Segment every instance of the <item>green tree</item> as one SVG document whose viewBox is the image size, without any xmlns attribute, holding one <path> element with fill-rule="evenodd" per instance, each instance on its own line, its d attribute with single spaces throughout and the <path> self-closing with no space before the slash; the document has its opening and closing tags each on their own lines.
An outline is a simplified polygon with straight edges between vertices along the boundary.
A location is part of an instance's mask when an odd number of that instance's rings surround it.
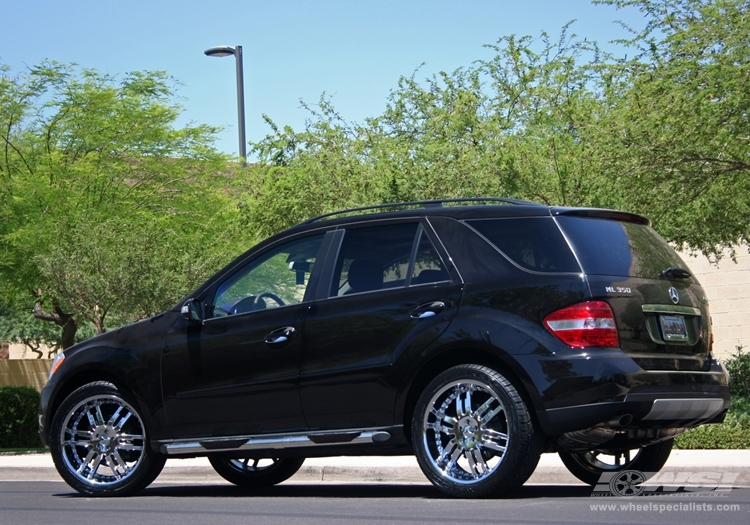
<svg viewBox="0 0 750 525">
<path fill-rule="evenodd" d="M 641 51 L 635 58 L 610 64 L 604 78 L 618 78 L 619 87 L 611 93 L 617 102 L 602 123 L 602 145 L 597 152 L 609 190 L 605 202 L 647 213 L 663 235 L 676 244 L 716 256 L 725 248 L 747 242 L 750 235 L 750 96 L 747 86 L 750 79 L 750 2 L 746 0 L 598 0 L 622 8 L 638 8 L 645 15 L 646 27 L 624 43 Z"/>
<path fill-rule="evenodd" d="M 21 302 L 20 311 L 31 310 L 36 318 L 62 326 L 61 347 L 72 345 L 81 322 L 89 321 L 99 333 L 106 330 L 108 318 L 118 324 L 152 315 L 170 305 L 233 252 L 238 241 L 233 234 L 233 208 L 225 190 L 228 181 L 226 160 L 212 148 L 216 130 L 206 126 L 173 127 L 181 109 L 175 102 L 172 79 L 160 72 L 138 72 L 115 77 L 69 65 L 43 63 L 13 78 L 6 66 L 0 74 L 0 197 L 4 204 L 0 213 L 0 284 L 8 301 Z"/>
<path fill-rule="evenodd" d="M 649 215 L 662 235 L 677 245 L 719 257 L 723 249 L 747 241 L 750 228 L 749 125 L 750 92 L 746 88 L 750 68 L 749 0 L 594 0 L 624 8 L 638 8 L 644 13 L 645 28 L 623 42 L 622 53 L 636 51 L 629 59 L 602 52 L 595 43 L 573 36 L 566 25 L 558 39 L 507 36 L 491 46 L 495 57 L 420 81 L 413 76 L 401 78 L 382 115 L 359 123 L 347 122 L 325 97 L 312 108 L 304 131 L 277 127 L 271 120 L 272 133 L 254 146 L 262 164 L 254 189 L 249 189 L 245 208 L 247 221 L 261 233 L 269 233 L 309 216 L 336 208 L 381 202 L 459 196 L 500 195 L 529 199 L 557 205 L 597 206 L 623 209 Z"/>
</svg>

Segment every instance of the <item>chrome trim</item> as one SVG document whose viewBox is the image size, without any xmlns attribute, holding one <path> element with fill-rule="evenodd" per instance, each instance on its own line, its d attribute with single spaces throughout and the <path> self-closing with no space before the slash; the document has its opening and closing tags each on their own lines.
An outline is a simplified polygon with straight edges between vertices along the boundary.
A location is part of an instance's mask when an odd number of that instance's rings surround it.
<svg viewBox="0 0 750 525">
<path fill-rule="evenodd" d="M 654 400 L 651 410 L 642 420 L 686 420 L 709 419 L 719 414 L 723 409 L 724 403 L 724 399 L 712 399 L 699 398 L 695 399 L 658 399 Z"/>
<path fill-rule="evenodd" d="M 671 305 L 653 305 L 645 304 L 641 306 L 644 313 L 654 313 L 677 314 L 684 314 L 697 316 L 701 316 L 701 311 L 697 308 L 685 306 Z"/>
<path fill-rule="evenodd" d="M 365 444 L 369 443 L 386 441 L 384 434 L 390 435 L 386 428 L 378 428 L 364 429 L 343 429 L 328 431 L 315 431 L 286 434 L 271 434 L 242 436 L 210 437 L 202 439 L 195 439 L 177 440 L 160 443 L 160 450 L 162 454 L 171 455 L 195 454 L 200 455 L 214 452 L 293 448 Z M 313 438 L 327 437 L 334 438 L 339 435 L 343 436 L 340 441 L 335 440 L 315 443 Z M 236 446 L 235 443 L 245 441 L 242 445 Z M 220 443 L 227 443 L 227 447 L 222 447 Z M 360 433 L 352 439 L 350 435 Z"/>
</svg>

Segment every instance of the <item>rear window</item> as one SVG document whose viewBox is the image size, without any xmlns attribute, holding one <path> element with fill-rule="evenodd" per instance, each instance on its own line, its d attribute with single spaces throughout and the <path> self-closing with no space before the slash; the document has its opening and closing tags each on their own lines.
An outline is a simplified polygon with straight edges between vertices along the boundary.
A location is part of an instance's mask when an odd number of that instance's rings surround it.
<svg viewBox="0 0 750 525">
<path fill-rule="evenodd" d="M 669 267 L 688 268 L 672 247 L 650 227 L 646 225 L 605 219 L 561 216 L 557 220 L 570 241 L 586 273 L 594 275 L 611 275 L 650 278 L 658 278 L 659 274 Z"/>
<path fill-rule="evenodd" d="M 532 218 L 516 218 L 480 220 L 467 221 L 467 224 L 474 228 L 486 238 L 500 251 L 520 267 L 532 271 L 550 273 L 580 273 L 581 270 L 567 243 L 555 222 L 551 217 Z"/>
</svg>

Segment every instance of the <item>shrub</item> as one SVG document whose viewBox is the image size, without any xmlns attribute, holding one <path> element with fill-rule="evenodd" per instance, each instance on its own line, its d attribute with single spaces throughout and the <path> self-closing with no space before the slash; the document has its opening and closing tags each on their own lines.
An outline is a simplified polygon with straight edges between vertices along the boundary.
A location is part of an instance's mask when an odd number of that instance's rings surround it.
<svg viewBox="0 0 750 525">
<path fill-rule="evenodd" d="M 675 440 L 675 448 L 684 449 L 745 449 L 750 448 L 750 398 L 733 396 L 731 405 L 724 422 L 720 424 L 701 425 L 678 436 Z"/>
<path fill-rule="evenodd" d="M 730 375 L 730 388 L 733 396 L 740 396 L 744 398 L 750 398 L 750 353 L 743 351 L 743 346 L 737 346 L 737 351 L 724 363 Z"/>
<path fill-rule="evenodd" d="M 43 447 L 38 434 L 38 420 L 37 416 L 40 400 L 40 394 L 33 388 L 29 386 L 6 386 L 0 388 L 0 448 L 25 448 L 34 449 Z"/>
</svg>

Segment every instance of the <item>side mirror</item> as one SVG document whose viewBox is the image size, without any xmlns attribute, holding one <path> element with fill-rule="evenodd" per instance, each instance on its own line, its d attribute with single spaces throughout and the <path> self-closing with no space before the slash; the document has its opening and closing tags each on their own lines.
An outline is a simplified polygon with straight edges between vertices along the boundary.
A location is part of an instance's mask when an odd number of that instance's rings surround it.
<svg viewBox="0 0 750 525">
<path fill-rule="evenodd" d="M 198 324 L 202 324 L 204 319 L 202 304 L 199 300 L 191 298 L 186 301 L 181 308 L 181 313 L 184 319 L 190 323 Z"/>
</svg>

